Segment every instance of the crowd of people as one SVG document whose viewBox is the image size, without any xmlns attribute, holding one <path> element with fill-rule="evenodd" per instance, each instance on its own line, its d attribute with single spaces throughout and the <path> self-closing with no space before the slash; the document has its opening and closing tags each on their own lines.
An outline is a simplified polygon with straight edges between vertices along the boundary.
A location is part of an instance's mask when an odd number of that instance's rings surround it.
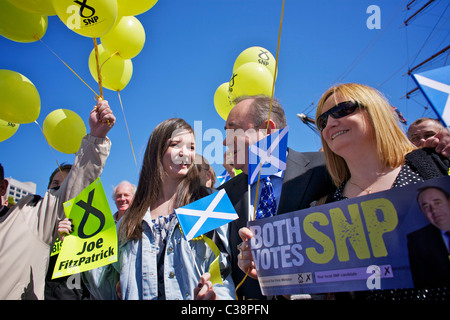
<svg viewBox="0 0 450 320">
<path fill-rule="evenodd" d="M 288 299 L 292 297 L 267 297 L 262 294 L 249 245 L 253 234 L 246 226 L 253 211 L 262 213 L 266 210 L 278 215 L 310 207 L 399 187 L 449 174 L 450 133 L 434 120 L 426 117 L 413 122 L 405 135 L 399 124 L 398 115 L 380 92 L 365 85 L 349 83 L 331 87 L 324 93 L 317 106 L 316 125 L 321 137 L 323 151 L 301 153 L 288 147 L 286 169 L 248 187 L 248 147 L 266 136 L 287 126 L 284 110 L 278 100 L 263 96 L 246 96 L 237 99 L 226 120 L 227 137 L 224 141 L 227 157 L 241 173 L 217 187 L 225 190 L 240 218 L 205 234 L 203 238 L 186 241 L 174 210 L 215 192 L 215 174 L 206 159 L 196 153 L 194 131 L 183 119 L 173 118 L 162 122 L 153 130 L 148 141 L 137 187 L 126 180 L 121 182 L 112 191 L 117 210 L 114 214 L 118 236 L 118 262 L 81 273 L 81 285 L 74 289 L 67 286 L 68 278 L 50 279 L 55 258 L 49 256 L 54 241 L 72 232 L 72 222 L 65 218 L 62 204 L 77 195 L 100 175 L 110 151 L 110 143 L 107 134 L 116 121 L 107 101 L 99 101 L 89 117 L 90 133 L 85 137 L 73 164 L 59 167 L 51 175 L 45 196 L 29 195 L 10 208 L 0 207 L 0 284 L 0 299 L 119 299 L 130 300 L 153 299 L 163 300 L 260 299 Z M 448 257 L 450 222 L 450 196 L 444 189 L 425 193 L 418 200 L 425 216 L 430 219 L 432 233 L 439 235 Z M 401 289 L 393 293 L 374 290 L 378 292 L 346 293 L 325 293 L 321 295 L 305 295 L 309 299 L 371 299 L 383 297 L 394 299 L 405 294 Z M 450 287 L 450 262 L 447 258 L 436 264 L 427 256 L 430 265 L 439 265 L 438 281 L 422 285 L 430 292 L 428 286 L 437 287 L 447 292 Z M 213 283 L 210 272 L 213 262 L 217 257 L 209 241 L 219 248 L 219 262 L 221 281 Z M 258 195 L 271 195 L 270 210 L 265 199 L 258 200 L 255 209 L 249 200 Z M 0 192 L 4 196 L 7 185 L 1 165 Z M 438 220 L 433 213 L 439 209 L 441 213 Z"/>
</svg>

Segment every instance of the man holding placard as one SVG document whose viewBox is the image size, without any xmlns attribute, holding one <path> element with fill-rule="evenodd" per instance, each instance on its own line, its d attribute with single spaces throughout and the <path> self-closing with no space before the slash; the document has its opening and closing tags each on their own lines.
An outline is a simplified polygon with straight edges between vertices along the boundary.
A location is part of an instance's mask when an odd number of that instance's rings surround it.
<svg viewBox="0 0 450 320">
<path fill-rule="evenodd" d="M 82 141 L 71 171 L 58 190 L 48 190 L 44 196 L 30 195 L 21 200 L 0 219 L 0 264 L 2 268 L 0 275 L 0 299 L 43 299 L 45 279 L 47 271 L 51 245 L 58 236 L 57 229 L 57 223 L 65 217 L 63 207 L 64 202 L 75 197 L 86 187 L 100 176 L 110 150 L 110 141 L 106 136 L 109 131 L 115 123 L 115 118 L 106 100 L 100 100 L 91 112 L 89 117 L 90 133 Z"/>
</svg>

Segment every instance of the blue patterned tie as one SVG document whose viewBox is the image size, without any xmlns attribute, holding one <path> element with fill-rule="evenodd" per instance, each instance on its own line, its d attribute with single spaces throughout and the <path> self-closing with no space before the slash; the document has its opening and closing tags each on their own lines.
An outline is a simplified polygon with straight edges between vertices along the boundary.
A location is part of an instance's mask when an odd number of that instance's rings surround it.
<svg viewBox="0 0 450 320">
<path fill-rule="evenodd" d="M 276 201 L 270 177 L 266 177 L 260 180 L 264 183 L 261 191 L 260 200 L 258 208 L 256 212 L 256 219 L 260 219 L 273 216 L 276 214 Z"/>
</svg>

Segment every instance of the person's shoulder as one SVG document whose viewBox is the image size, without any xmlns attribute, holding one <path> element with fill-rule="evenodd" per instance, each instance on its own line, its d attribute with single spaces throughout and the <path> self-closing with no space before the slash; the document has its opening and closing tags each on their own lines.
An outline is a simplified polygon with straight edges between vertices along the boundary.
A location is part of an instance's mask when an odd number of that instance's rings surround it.
<svg viewBox="0 0 450 320">
<path fill-rule="evenodd" d="M 439 229 L 438 229 L 431 224 L 428 224 L 423 227 L 414 231 L 413 231 L 407 235 L 408 240 L 417 239 L 425 237 L 431 234 L 432 233 L 439 233 Z"/>
<path fill-rule="evenodd" d="M 307 163 L 318 164 L 320 165 L 325 164 L 325 157 L 323 152 L 316 151 L 304 152 L 300 152 L 290 148 L 288 150 L 288 159 L 292 161 L 294 161 L 298 163 Z"/>
<path fill-rule="evenodd" d="M 413 170 L 413 171 L 417 172 L 422 176 L 427 179 L 437 177 L 443 175 L 448 175 L 448 171 L 450 166 L 450 159 L 438 153 L 432 148 L 420 148 L 412 151 L 405 156 L 405 161 Z"/>
<path fill-rule="evenodd" d="M 216 188 L 207 187 L 203 186 L 200 187 L 200 191 L 202 195 L 203 196 L 207 196 L 212 194 L 218 191 Z"/>
<path fill-rule="evenodd" d="M 439 153 L 438 154 L 434 148 L 418 148 L 408 153 L 405 157 L 406 159 L 415 160 L 421 160 L 425 159 L 426 160 L 430 158 L 431 157 L 436 157 L 441 159 L 442 160 L 448 160 L 449 158 L 444 156 Z"/>
<path fill-rule="evenodd" d="M 246 174 L 242 173 L 241 173 L 227 181 L 221 185 L 217 187 L 217 190 L 225 189 L 226 191 L 234 189 L 237 186 L 243 185 L 247 185 L 248 177 Z"/>
</svg>

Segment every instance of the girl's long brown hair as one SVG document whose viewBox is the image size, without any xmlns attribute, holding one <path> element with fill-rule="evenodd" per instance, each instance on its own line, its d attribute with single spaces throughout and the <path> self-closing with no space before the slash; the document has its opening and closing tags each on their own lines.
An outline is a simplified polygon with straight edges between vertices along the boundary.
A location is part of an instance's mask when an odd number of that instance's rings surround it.
<svg viewBox="0 0 450 320">
<path fill-rule="evenodd" d="M 162 186 L 163 177 L 165 173 L 162 164 L 162 158 L 169 145 L 167 142 L 171 139 L 174 132 L 186 131 L 190 133 L 194 134 L 191 126 L 182 119 L 178 118 L 174 118 L 163 121 L 153 131 L 149 139 L 145 153 L 142 167 L 136 192 L 134 199 L 130 207 L 124 216 L 119 231 L 122 241 L 129 240 L 136 240 L 141 238 L 143 229 L 142 224 L 143 218 L 149 207 L 152 207 L 157 202 Z M 174 209 L 190 203 L 207 195 L 209 191 L 200 185 L 199 173 L 195 165 L 191 165 L 187 175 L 177 187 Z"/>
</svg>

